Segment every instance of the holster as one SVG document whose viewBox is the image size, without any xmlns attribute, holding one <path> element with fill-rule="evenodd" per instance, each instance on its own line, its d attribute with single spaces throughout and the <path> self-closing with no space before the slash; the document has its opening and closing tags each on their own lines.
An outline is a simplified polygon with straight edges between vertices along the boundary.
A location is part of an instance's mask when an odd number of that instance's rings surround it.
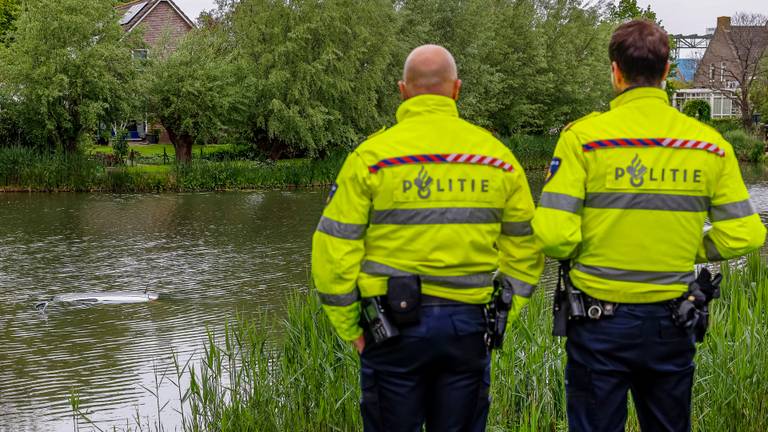
<svg viewBox="0 0 768 432">
<path fill-rule="evenodd" d="M 694 282 L 690 284 L 687 292 L 680 298 L 670 302 L 670 307 L 674 324 L 679 327 L 684 329 L 693 331 L 697 342 L 703 342 L 709 326 L 709 305 L 712 300 L 720 297 L 720 284 L 722 280 L 722 275 L 718 274 L 713 278 L 708 269 L 703 268 Z"/>
<path fill-rule="evenodd" d="M 491 301 L 486 307 L 486 320 L 487 324 L 486 343 L 489 349 L 502 349 L 508 320 L 509 312 L 511 309 L 514 293 L 512 287 L 506 286 L 503 282 L 494 279 L 494 290 Z"/>
<path fill-rule="evenodd" d="M 366 334 L 371 336 L 374 343 L 379 344 L 395 337 L 399 336 L 399 332 L 397 328 L 391 321 L 387 314 L 383 303 L 381 297 L 372 297 L 361 299 L 361 318 L 360 323 Z"/>
</svg>

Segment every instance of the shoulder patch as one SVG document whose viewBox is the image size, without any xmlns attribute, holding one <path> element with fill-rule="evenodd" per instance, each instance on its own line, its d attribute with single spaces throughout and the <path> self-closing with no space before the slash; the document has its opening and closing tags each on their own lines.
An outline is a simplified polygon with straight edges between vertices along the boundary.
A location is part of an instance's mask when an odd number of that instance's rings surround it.
<svg viewBox="0 0 768 432">
<path fill-rule="evenodd" d="M 601 112 L 593 112 L 591 113 L 571 122 L 571 123 L 567 124 L 563 129 L 562 132 L 564 132 L 568 130 L 574 125 L 582 121 L 598 116 L 602 114 Z"/>
<path fill-rule="evenodd" d="M 372 134 L 371 134 L 366 138 L 370 139 L 376 136 L 381 134 L 387 130 L 386 126 L 385 126 L 380 129 Z"/>
</svg>

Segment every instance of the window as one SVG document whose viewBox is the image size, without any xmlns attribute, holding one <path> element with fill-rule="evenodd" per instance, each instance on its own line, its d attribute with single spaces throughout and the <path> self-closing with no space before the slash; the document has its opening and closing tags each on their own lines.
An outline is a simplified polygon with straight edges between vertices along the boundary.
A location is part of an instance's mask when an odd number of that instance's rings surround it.
<svg viewBox="0 0 768 432">
<path fill-rule="evenodd" d="M 726 64 L 725 62 L 721 62 L 720 77 L 720 81 L 723 82 L 725 81 L 725 74 Z"/>
<path fill-rule="evenodd" d="M 710 64 L 709 73 L 709 77 L 710 81 L 713 81 L 715 77 L 715 66 L 714 64 Z"/>
<path fill-rule="evenodd" d="M 132 53 L 134 59 L 141 60 L 147 60 L 148 56 L 148 50 L 146 49 L 134 49 Z"/>
<path fill-rule="evenodd" d="M 721 117 L 723 113 L 723 101 L 722 97 L 718 96 L 716 96 L 713 101 L 714 103 L 712 107 L 712 111 L 711 113 L 712 117 Z"/>
</svg>

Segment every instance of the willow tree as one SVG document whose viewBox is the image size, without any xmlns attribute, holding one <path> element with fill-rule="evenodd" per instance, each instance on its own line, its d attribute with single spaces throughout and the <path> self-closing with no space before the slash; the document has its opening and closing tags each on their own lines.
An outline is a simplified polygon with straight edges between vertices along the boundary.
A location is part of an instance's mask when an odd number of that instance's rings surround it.
<svg viewBox="0 0 768 432">
<path fill-rule="evenodd" d="M 233 50 L 224 34 L 224 29 L 204 28 L 192 32 L 183 39 L 177 48 L 171 48 L 172 44 L 161 43 L 156 49 L 147 72 L 147 88 L 148 108 L 150 115 L 158 120 L 166 130 L 174 147 L 177 162 L 184 163 L 191 161 L 193 143 L 205 144 L 218 139 L 227 125 L 237 118 L 238 102 L 243 98 L 245 90 L 238 82 L 238 68 L 233 55 Z"/>
<path fill-rule="evenodd" d="M 20 0 L 0 0 L 0 44 L 6 44 L 10 42 L 10 38 L 6 36 L 13 31 L 15 27 L 15 21 L 20 11 Z"/>
<path fill-rule="evenodd" d="M 15 22 L 15 29 L 8 33 L 15 41 L 6 48 L 0 47 L 0 74 L 5 92 L 27 134 L 36 137 L 42 145 L 74 152 L 81 142 L 88 141 L 100 124 L 110 124 L 110 116 L 127 114 L 136 98 L 132 85 L 137 73 L 131 57 L 132 38 L 124 38 L 111 0 L 37 0 L 24 3 L 24 9 Z"/>
<path fill-rule="evenodd" d="M 248 89 L 248 111 L 243 128 L 249 132 L 245 138 L 254 142 L 273 159 L 296 154 L 317 155 L 334 146 L 352 146 L 368 134 L 391 122 L 397 101 L 393 62 L 402 62 L 397 48 L 396 15 L 391 0 L 297 0 L 288 2 L 281 0 L 242 0 L 235 8 L 233 18 L 234 36 L 245 65 L 243 80 Z"/>
</svg>

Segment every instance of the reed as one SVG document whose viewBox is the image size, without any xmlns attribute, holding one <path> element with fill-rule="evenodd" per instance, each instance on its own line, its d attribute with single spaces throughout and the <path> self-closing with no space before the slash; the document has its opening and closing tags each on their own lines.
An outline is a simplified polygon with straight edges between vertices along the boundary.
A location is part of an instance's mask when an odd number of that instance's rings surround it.
<svg viewBox="0 0 768 432">
<path fill-rule="evenodd" d="M 0 147 L 0 190 L 49 192 L 53 191 L 134 193 L 147 192 L 175 192 L 265 189 L 327 185 L 334 181 L 348 153 L 342 150 L 329 154 L 322 158 L 309 158 L 278 161 L 242 160 L 230 160 L 228 156 L 240 154 L 226 146 L 206 148 L 205 158 L 195 158 L 191 163 L 184 165 L 163 165 L 161 153 L 163 146 L 145 146 L 144 153 L 128 166 L 104 167 L 110 163 L 99 147 L 89 153 L 69 155 L 41 153 L 28 147 Z M 556 143 L 556 136 L 538 136 L 516 135 L 503 140 L 526 169 L 543 169 L 547 167 Z"/>
<path fill-rule="evenodd" d="M 221 161 L 195 160 L 187 165 L 146 165 L 115 167 L 106 167 L 98 160 L 86 154 L 67 155 L 38 153 L 33 149 L 20 147 L 0 148 L 0 191 L 79 192 L 91 192 L 95 191 L 120 193 L 208 191 L 265 189 L 327 185 L 333 181 L 344 160 L 345 154 L 339 153 L 330 155 L 323 159 L 302 159 L 273 162 L 249 161 Z"/>
<path fill-rule="evenodd" d="M 356 354 L 336 337 L 317 300 L 315 295 L 294 294 L 290 298 L 285 316 L 272 338 L 263 331 L 266 321 L 241 319 L 226 327 L 222 341 L 210 336 L 202 364 L 193 369 L 190 390 L 185 401 L 190 405 L 192 422 L 187 430 L 248 431 L 309 430 L 328 431 L 352 431 L 361 429 L 357 403 L 359 397 Z M 695 431 L 725 430 L 758 431 L 768 430 L 768 310 L 768 267 L 757 253 L 738 264 L 723 267 L 723 297 L 713 305 L 711 330 L 705 343 L 699 345 L 693 414 Z M 549 293 L 539 289 L 521 320 L 511 327 L 504 350 L 493 357 L 492 406 L 489 421 L 489 431 L 516 431 L 567 430 L 563 373 L 565 362 L 563 342 L 552 338 Z M 637 421 L 631 411 L 628 430 L 638 431 Z"/>
</svg>

